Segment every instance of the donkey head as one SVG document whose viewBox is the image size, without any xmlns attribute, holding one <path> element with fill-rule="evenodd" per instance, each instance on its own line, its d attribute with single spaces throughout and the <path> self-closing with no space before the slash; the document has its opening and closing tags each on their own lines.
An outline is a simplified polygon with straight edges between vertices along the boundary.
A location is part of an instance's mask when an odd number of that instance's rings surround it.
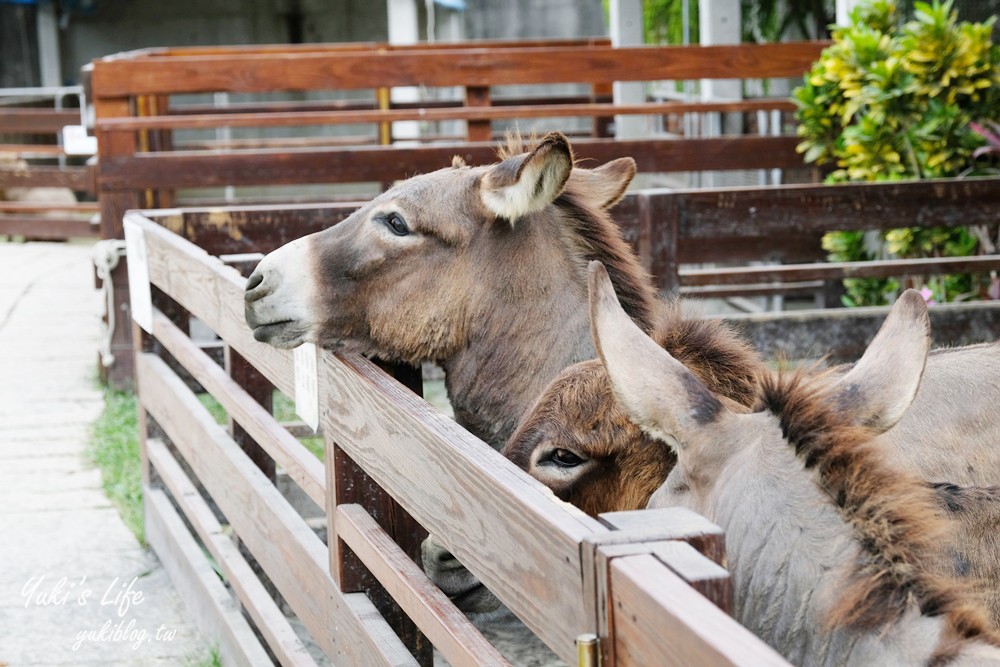
<svg viewBox="0 0 1000 667">
<path fill-rule="evenodd" d="M 677 465 L 650 501 L 650 506 L 685 505 L 710 516 L 714 496 L 734 471 L 733 461 L 754 459 L 751 450 L 775 450 L 788 443 L 788 425 L 772 412 L 740 413 L 729 408 L 690 371 L 636 327 L 620 306 L 602 265 L 593 262 L 590 273 L 591 323 L 599 355 L 608 373 L 613 392 L 628 414 L 644 431 L 670 446 L 677 456 Z M 844 376 L 820 384 L 821 404 L 836 406 L 835 414 L 843 424 L 864 427 L 871 438 L 889 429 L 901 419 L 919 387 L 930 344 L 928 315 L 922 298 L 912 289 L 899 299 L 863 357 Z M 813 426 L 818 429 L 832 426 L 819 421 Z M 738 466 L 741 473 L 749 468 Z"/>
<path fill-rule="evenodd" d="M 638 427 L 615 398 L 604 366 L 594 359 L 568 367 L 544 389 L 502 450 L 518 466 L 551 488 L 559 497 L 592 515 L 643 508 L 672 468 L 676 460 L 673 452 Z M 736 412 L 745 412 L 753 405 L 758 391 L 757 380 L 763 363 L 751 346 L 720 321 L 684 316 L 679 301 L 661 303 L 651 334 L 654 341 L 681 362 Z"/>
<path fill-rule="evenodd" d="M 674 464 L 675 458 L 672 451 L 658 443 L 636 426 L 613 396 L 606 371 L 598 360 L 590 360 L 569 366 L 544 391 L 502 451 L 507 458 L 547 486 L 559 497 L 593 516 L 604 512 L 643 509 L 651 494 L 660 486 Z"/>
<path fill-rule="evenodd" d="M 307 340 L 325 347 L 348 345 L 354 350 L 409 362 L 445 359 L 467 344 L 479 321 L 499 304 L 511 305 L 545 292 L 548 286 L 537 277 L 565 268 L 546 266 L 545 252 L 551 249 L 555 218 L 554 203 L 568 187 L 588 205 L 601 210 L 619 201 L 636 170 L 633 159 L 620 159 L 593 170 L 574 168 L 571 147 L 564 136 L 555 132 L 544 137 L 531 151 L 511 156 L 493 166 L 469 168 L 456 159 L 454 166 L 404 181 L 371 201 L 335 227 L 291 242 L 266 256 L 248 280 L 245 302 L 246 319 L 257 339 L 281 347 L 293 347 Z M 518 266 L 530 266 L 530 271 L 517 271 Z"/>
</svg>

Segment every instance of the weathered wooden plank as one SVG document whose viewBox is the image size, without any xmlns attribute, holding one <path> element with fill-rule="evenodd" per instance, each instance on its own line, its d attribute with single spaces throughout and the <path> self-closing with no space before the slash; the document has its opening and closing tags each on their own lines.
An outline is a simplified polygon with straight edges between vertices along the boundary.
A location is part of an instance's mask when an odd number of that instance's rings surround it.
<svg viewBox="0 0 1000 667">
<path fill-rule="evenodd" d="M 165 348 L 226 410 L 267 452 L 319 507 L 324 505 L 326 488 L 323 464 L 290 433 L 275 422 L 270 413 L 256 401 L 216 363 L 160 312 L 155 311 L 153 321 L 153 334 Z"/>
<path fill-rule="evenodd" d="M 0 188 L 25 187 L 65 187 L 78 192 L 95 192 L 94 173 L 94 167 L 64 167 L 40 166 L 32 165 L 28 171 L 12 170 L 0 170 Z"/>
<path fill-rule="evenodd" d="M 832 362 L 856 361 L 861 356 L 890 311 L 885 307 L 846 308 L 790 311 L 775 313 L 735 314 L 725 316 L 754 346 L 765 358 L 812 359 L 828 356 Z M 940 304 L 929 308 L 932 340 L 935 347 L 945 347 L 997 341 L 1000 330 L 1000 301 Z"/>
<path fill-rule="evenodd" d="M 212 511 L 161 440 L 151 439 L 147 442 L 149 458 L 172 497 L 195 530 L 198 536 L 222 571 L 226 579 L 281 664 L 286 667 L 308 667 L 317 664 L 259 580 L 231 538 L 226 534 Z"/>
<path fill-rule="evenodd" d="M 128 52 L 116 55 L 135 58 L 150 55 L 176 57 L 214 55 L 234 55 L 288 53 L 292 54 L 315 52 L 321 53 L 384 50 L 407 52 L 429 50 L 455 49 L 457 50 L 469 48 L 469 42 L 446 42 L 406 44 L 392 44 L 381 42 L 357 42 L 341 43 L 332 43 L 202 46 L 169 47 Z M 585 37 L 577 38 L 530 40 L 477 40 L 474 44 L 480 48 L 494 49 L 559 46 L 610 45 L 610 40 L 605 37 Z"/>
<path fill-rule="evenodd" d="M 768 665 L 788 667 L 789 663 L 732 618 L 717 608 L 651 555 L 638 555 L 614 559 L 610 565 L 610 586 L 613 602 L 613 637 L 616 665 L 698 667 L 763 667 Z"/>
<path fill-rule="evenodd" d="M 695 190 L 649 191 L 650 197 L 680 200 L 682 222 L 679 232 L 681 244 L 689 240 L 712 240 L 722 237 L 760 237 L 795 232 L 940 226 L 995 223 L 1000 201 L 1000 177 L 823 185 L 803 185 Z"/>
<path fill-rule="evenodd" d="M 0 134 L 59 134 L 64 126 L 81 124 L 80 112 L 76 110 L 63 110 L 40 108 L 0 108 Z"/>
<path fill-rule="evenodd" d="M 12 153 L 20 155 L 32 155 L 57 156 L 62 154 L 62 149 L 59 145 L 43 144 L 0 144 L 0 153 Z"/>
<path fill-rule="evenodd" d="M 1000 255 L 981 255 L 964 257 L 946 257 L 801 264 L 795 265 L 737 267 L 723 267 L 704 269 L 681 269 L 680 274 L 681 284 L 691 286 L 782 283 L 851 278 L 889 277 L 909 275 L 935 275 L 949 273 L 987 272 L 1000 269 Z"/>
<path fill-rule="evenodd" d="M 592 630 L 592 623 L 583 606 L 578 543 L 586 536 L 603 531 L 598 523 L 554 498 L 550 491 L 515 467 L 509 461 L 399 385 L 362 356 L 322 354 L 320 368 L 325 398 L 320 409 L 324 431 L 501 599 L 558 654 L 568 660 L 575 654 L 575 635 Z"/>
<path fill-rule="evenodd" d="M 360 505 L 345 504 L 338 507 L 336 513 L 336 533 L 362 561 L 449 663 L 455 667 L 488 664 L 501 666 L 510 664 L 482 635 L 479 631 L 427 577 L 420 568 L 402 551 Z"/>
<path fill-rule="evenodd" d="M 728 614 L 732 614 L 732 586 L 729 572 L 719 564 L 707 558 L 687 542 L 675 541 L 656 543 L 650 551 L 672 571 L 720 609 Z"/>
<path fill-rule="evenodd" d="M 54 217 L 0 215 L 0 235 L 22 235 L 38 239 L 99 238 L 99 226 L 86 219 Z"/>
<path fill-rule="evenodd" d="M 100 60 L 93 62 L 92 89 L 95 97 L 228 91 L 245 92 L 339 89 L 364 89 L 383 86 L 491 86 L 517 84 L 594 83 L 613 81 L 797 77 L 805 72 L 827 44 L 820 41 L 728 46 L 613 48 L 609 46 L 566 46 L 505 49 L 499 52 L 490 48 L 465 48 L 457 59 L 453 49 L 406 51 L 241 54 L 237 59 L 226 55 L 180 56 Z"/>
<path fill-rule="evenodd" d="M 250 551 L 320 646 L 332 660 L 358 664 L 415 665 L 411 656 L 368 602 L 366 610 L 359 608 L 357 598 L 347 599 L 337 588 L 326 570 L 327 550 L 317 536 L 186 387 L 161 359 L 148 353 L 137 355 L 137 381 L 145 407 L 181 453 Z"/>
<path fill-rule="evenodd" d="M 226 266 L 217 258 L 210 256 L 201 248 L 143 217 L 140 212 L 130 212 L 127 217 L 142 228 L 148 251 L 150 281 L 172 298 L 182 303 L 189 312 L 205 322 L 208 327 L 250 361 L 284 394 L 294 398 L 294 373 L 291 353 L 256 341 L 245 322 L 243 307 L 244 278 L 234 269 Z"/>
<path fill-rule="evenodd" d="M 235 114 L 231 112 L 109 119 L 101 121 L 99 125 L 102 131 L 111 132 L 155 129 L 174 130 L 183 129 L 290 127 L 395 122 L 413 120 L 432 122 L 454 120 L 466 120 L 472 122 L 486 122 L 494 120 L 540 118 L 593 117 L 610 114 L 619 115 L 653 115 L 770 110 L 792 111 L 796 107 L 786 99 L 760 99 L 725 102 L 700 102 L 694 103 L 676 102 L 621 105 L 605 103 L 553 104 L 528 104 L 493 106 L 490 97 L 471 98 L 467 90 L 466 106 L 460 107 L 402 109 L 398 108 L 331 111 L 311 111 Z M 489 140 L 488 126 L 487 131 L 469 139 L 473 141 Z"/>
<path fill-rule="evenodd" d="M 70 212 L 85 214 L 91 214 L 100 210 L 98 202 L 80 202 L 71 204 L 59 203 L 19 202 L 0 201 L 0 211 L 27 213 L 34 213 L 51 211 Z"/>
<path fill-rule="evenodd" d="M 228 663 L 250 665 L 268 665 L 270 660 L 231 596 L 188 531 L 163 491 L 148 487 L 143 489 L 145 531 L 148 542 L 155 551 L 184 602 L 191 619 L 204 635 L 218 641 L 222 659 Z"/>
<path fill-rule="evenodd" d="M 720 565 L 725 562 L 725 537 L 721 528 L 704 517 L 686 508 L 680 507 L 650 509 L 604 513 L 599 516 L 600 523 L 615 529 L 608 537 L 613 537 L 619 532 L 622 536 L 649 534 L 652 539 L 681 541 L 689 543 L 698 551 Z"/>
<path fill-rule="evenodd" d="M 496 146 L 490 141 L 422 146 L 363 146 L 350 149 L 238 150 L 227 152 L 196 152 L 178 151 L 102 158 L 99 166 L 102 189 L 106 191 L 151 188 L 211 187 L 230 185 L 289 184 L 378 181 L 400 179 L 441 168 L 451 163 L 452 156 L 459 155 L 472 165 L 494 163 Z M 582 139 L 574 142 L 574 155 L 579 159 L 593 160 L 598 164 L 625 156 L 633 156 L 640 171 L 667 172 L 715 169 L 749 169 L 801 167 L 801 158 L 795 151 L 796 137 L 735 136 L 706 139 L 661 139 L 637 141 L 619 141 L 607 139 Z"/>
</svg>

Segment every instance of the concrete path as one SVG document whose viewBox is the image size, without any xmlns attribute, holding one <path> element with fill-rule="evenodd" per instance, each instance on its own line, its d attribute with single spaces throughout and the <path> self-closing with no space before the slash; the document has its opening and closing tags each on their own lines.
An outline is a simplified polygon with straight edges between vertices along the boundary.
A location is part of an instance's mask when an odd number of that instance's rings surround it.
<svg viewBox="0 0 1000 667">
<path fill-rule="evenodd" d="M 186 621 L 182 604 L 154 555 L 141 547 L 102 492 L 99 472 L 88 464 L 83 455 L 88 436 L 88 426 L 101 412 L 102 397 L 96 381 L 100 297 L 94 287 L 89 245 L 35 243 L 17 244 L 0 243 L 0 667 L 55 665 L 200 665 L 209 656 L 209 648 Z"/>
</svg>

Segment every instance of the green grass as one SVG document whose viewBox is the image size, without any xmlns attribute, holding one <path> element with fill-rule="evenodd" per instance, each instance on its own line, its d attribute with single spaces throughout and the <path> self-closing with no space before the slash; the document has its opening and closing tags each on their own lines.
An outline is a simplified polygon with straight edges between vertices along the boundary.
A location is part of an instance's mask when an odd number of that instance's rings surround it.
<svg viewBox="0 0 1000 667">
<path fill-rule="evenodd" d="M 222 667 L 222 660 L 219 648 L 216 645 L 207 649 L 203 649 L 193 652 L 187 656 L 184 661 L 184 667 Z"/>
<path fill-rule="evenodd" d="M 142 545 L 146 545 L 144 530 L 138 426 L 136 397 L 133 393 L 104 389 L 105 406 L 101 415 L 91 428 L 91 435 L 87 456 L 101 471 L 103 488 L 107 496 L 119 511 L 125 523 Z M 279 392 L 274 393 L 274 411 L 277 421 L 295 421 L 294 402 Z M 201 394 L 197 397 L 218 423 L 225 424 L 229 418 L 226 411 L 210 394 Z M 307 449 L 321 460 L 325 459 L 325 445 L 322 437 L 305 437 L 299 439 Z"/>
<path fill-rule="evenodd" d="M 136 397 L 133 393 L 104 389 L 105 406 L 101 415 L 91 428 L 91 438 L 88 449 L 88 457 L 101 471 L 103 488 L 107 496 L 117 508 L 127 526 L 142 545 L 146 544 L 144 530 L 139 442 L 137 418 Z"/>
</svg>

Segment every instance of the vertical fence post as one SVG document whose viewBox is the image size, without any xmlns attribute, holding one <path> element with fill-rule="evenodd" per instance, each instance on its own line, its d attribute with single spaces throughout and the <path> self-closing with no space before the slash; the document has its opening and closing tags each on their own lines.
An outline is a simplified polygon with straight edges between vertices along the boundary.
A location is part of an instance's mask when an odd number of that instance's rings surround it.
<svg viewBox="0 0 1000 667">
<path fill-rule="evenodd" d="M 115 157 L 133 155 L 136 151 L 136 136 L 134 132 L 98 132 L 99 158 L 97 176 L 97 187 L 101 211 L 101 239 L 123 239 L 123 217 L 126 210 L 140 207 L 139 194 L 134 191 L 105 191 L 100 179 L 100 166 Z M 114 289 L 115 329 L 112 334 L 110 351 L 115 359 L 114 365 L 107 369 L 98 364 L 103 379 L 117 389 L 134 387 L 134 354 L 130 316 L 127 258 L 123 259 L 112 272 L 111 279 Z M 127 97 L 94 99 L 95 116 L 99 119 L 127 117 L 132 115 L 133 101 Z"/>
<path fill-rule="evenodd" d="M 491 120 L 469 120 L 467 123 L 467 139 L 471 142 L 487 142 L 492 140 Z M 467 86 L 465 93 L 465 107 L 486 107 L 491 106 L 490 89 L 488 86 Z"/>
</svg>

